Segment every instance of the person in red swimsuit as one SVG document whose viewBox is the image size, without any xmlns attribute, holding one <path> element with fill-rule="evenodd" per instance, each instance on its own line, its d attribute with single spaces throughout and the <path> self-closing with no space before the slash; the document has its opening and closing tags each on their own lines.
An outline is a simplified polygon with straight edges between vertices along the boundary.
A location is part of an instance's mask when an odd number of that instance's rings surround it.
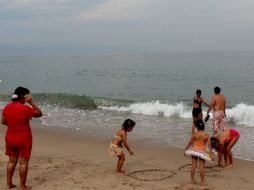
<svg viewBox="0 0 254 190">
<path fill-rule="evenodd" d="M 240 135 L 240 133 L 236 130 L 231 128 L 221 132 L 214 137 L 211 137 L 211 142 L 212 148 L 216 148 L 215 149 L 218 153 L 218 166 L 222 166 L 221 162 L 223 154 L 224 156 L 225 166 L 228 167 L 232 168 L 233 166 L 233 158 L 231 149 L 239 139 Z"/>
<path fill-rule="evenodd" d="M 38 107 L 33 101 L 29 90 L 23 87 L 17 87 L 12 97 L 12 101 L 4 107 L 2 114 L 2 124 L 7 125 L 7 130 L 5 138 L 6 144 L 6 155 L 9 156 L 9 160 L 7 164 L 7 187 L 8 189 L 17 187 L 12 183 L 12 179 L 18 160 L 20 165 L 19 169 L 20 181 L 20 190 L 28 190 L 32 187 L 26 186 L 26 182 L 28 170 L 28 163 L 30 158 L 32 146 L 32 133 L 31 128 L 29 122 L 33 117 L 42 117 L 42 112 Z M 24 105 L 26 101 L 30 106 Z"/>
</svg>

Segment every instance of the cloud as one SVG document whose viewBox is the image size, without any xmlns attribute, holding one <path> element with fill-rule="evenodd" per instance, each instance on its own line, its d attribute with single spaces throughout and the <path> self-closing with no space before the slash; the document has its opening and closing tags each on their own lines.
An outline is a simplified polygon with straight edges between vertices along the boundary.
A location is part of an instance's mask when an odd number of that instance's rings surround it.
<svg viewBox="0 0 254 190">
<path fill-rule="evenodd" d="M 103 21 L 112 20 L 131 20 L 141 18 L 145 16 L 149 11 L 149 8 L 151 8 L 154 1 L 152 0 L 108 0 L 105 2 L 101 3 L 97 5 L 94 9 L 81 12 L 78 18 L 84 21 L 105 20 Z"/>
</svg>

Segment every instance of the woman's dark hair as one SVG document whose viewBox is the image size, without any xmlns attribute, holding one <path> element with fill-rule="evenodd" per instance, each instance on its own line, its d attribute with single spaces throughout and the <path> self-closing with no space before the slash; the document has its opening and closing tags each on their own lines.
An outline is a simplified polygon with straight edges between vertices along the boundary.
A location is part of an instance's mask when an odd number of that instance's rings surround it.
<svg viewBox="0 0 254 190">
<path fill-rule="evenodd" d="M 27 88 L 21 87 L 17 87 L 15 90 L 13 95 L 12 96 L 12 100 L 14 101 L 18 101 L 24 96 L 30 93 L 30 92 Z"/>
<path fill-rule="evenodd" d="M 133 128 L 135 125 L 137 123 L 129 118 L 127 119 L 126 119 L 122 125 L 122 129 L 125 131 L 128 131 L 128 129 Z"/>
<path fill-rule="evenodd" d="M 201 95 L 201 90 L 199 88 L 196 92 L 196 95 Z"/>
<path fill-rule="evenodd" d="M 200 119 L 198 119 L 197 121 L 196 119 L 195 125 L 198 130 L 199 131 L 203 131 L 205 128 L 204 122 Z"/>
<path fill-rule="evenodd" d="M 218 150 L 219 140 L 215 137 L 211 137 L 210 140 L 212 148 L 216 150 L 217 152 Z"/>
</svg>

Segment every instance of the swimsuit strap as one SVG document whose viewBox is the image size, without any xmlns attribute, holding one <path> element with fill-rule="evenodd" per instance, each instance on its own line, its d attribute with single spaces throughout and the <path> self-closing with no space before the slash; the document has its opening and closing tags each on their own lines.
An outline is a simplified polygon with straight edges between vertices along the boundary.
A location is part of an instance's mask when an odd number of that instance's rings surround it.
<svg viewBox="0 0 254 190">
<path fill-rule="evenodd" d="M 199 105 L 200 108 L 202 104 L 202 102 L 197 101 L 199 100 L 199 96 L 196 100 L 195 96 L 193 102 Z"/>
</svg>

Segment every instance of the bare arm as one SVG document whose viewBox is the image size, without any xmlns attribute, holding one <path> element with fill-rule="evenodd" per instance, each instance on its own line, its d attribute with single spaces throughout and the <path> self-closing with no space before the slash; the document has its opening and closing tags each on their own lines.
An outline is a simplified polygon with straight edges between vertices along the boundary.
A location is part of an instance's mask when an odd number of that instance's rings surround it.
<svg viewBox="0 0 254 190">
<path fill-rule="evenodd" d="M 226 109 L 226 100 L 225 98 L 224 105 L 224 114 L 226 118 L 226 111 L 225 113 Z"/>
<path fill-rule="evenodd" d="M 209 102 L 208 104 L 203 98 L 201 99 L 204 104 L 209 108 L 210 106 Z"/>
<path fill-rule="evenodd" d="M 210 137 L 208 134 L 207 144 L 208 142 L 208 147 L 211 159 L 214 160 L 214 158 L 212 150 L 211 141 L 210 142 Z"/>
<path fill-rule="evenodd" d="M 130 154 L 130 155 L 134 155 L 133 151 L 131 150 L 128 144 L 127 139 L 127 134 L 124 134 L 123 139 L 123 143 L 125 147 L 128 151 Z"/>
<path fill-rule="evenodd" d="M 215 102 L 214 95 L 211 100 L 211 104 L 210 104 L 208 109 L 207 112 L 208 113 L 212 110 L 215 104 Z"/>
<path fill-rule="evenodd" d="M 2 124 L 5 125 L 6 125 L 6 121 L 4 117 L 5 116 L 2 116 L 1 121 Z"/>
<path fill-rule="evenodd" d="M 193 134 L 189 141 L 187 145 L 186 146 L 185 150 L 189 149 L 189 147 L 193 144 L 194 138 Z"/>
<path fill-rule="evenodd" d="M 31 96 L 29 95 L 25 97 L 26 102 L 30 104 L 35 111 L 34 117 L 41 117 L 42 115 L 42 113 L 40 109 L 33 101 Z"/>
<path fill-rule="evenodd" d="M 221 163 L 222 158 L 224 149 L 224 143 L 222 143 L 219 145 L 218 156 L 218 166 L 222 166 Z"/>
</svg>

